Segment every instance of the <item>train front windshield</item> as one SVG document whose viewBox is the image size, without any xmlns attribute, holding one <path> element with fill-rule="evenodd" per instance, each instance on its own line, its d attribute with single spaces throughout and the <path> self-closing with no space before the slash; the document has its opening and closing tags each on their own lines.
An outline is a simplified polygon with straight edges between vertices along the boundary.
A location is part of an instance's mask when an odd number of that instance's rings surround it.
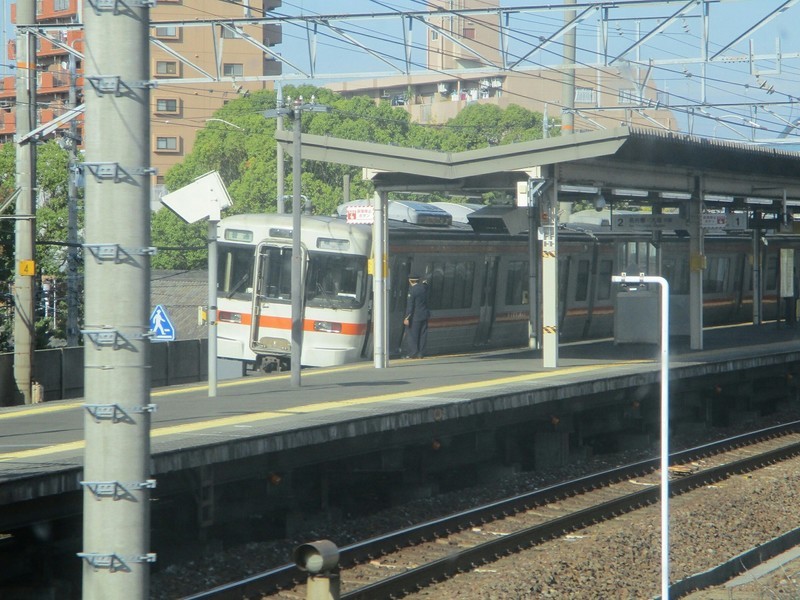
<svg viewBox="0 0 800 600">
<path fill-rule="evenodd" d="M 252 293 L 252 282 L 254 251 L 254 246 L 242 246 L 226 244 L 218 244 L 218 290 L 220 296 L 231 298 L 248 299 Z"/>
<path fill-rule="evenodd" d="M 305 306 L 338 309 L 351 309 L 363 306 L 366 296 L 367 280 L 366 257 L 322 252 L 309 252 L 307 270 L 305 274 Z M 291 302 L 291 269 L 292 249 L 284 247 L 261 247 L 258 293 L 263 300 Z"/>
</svg>

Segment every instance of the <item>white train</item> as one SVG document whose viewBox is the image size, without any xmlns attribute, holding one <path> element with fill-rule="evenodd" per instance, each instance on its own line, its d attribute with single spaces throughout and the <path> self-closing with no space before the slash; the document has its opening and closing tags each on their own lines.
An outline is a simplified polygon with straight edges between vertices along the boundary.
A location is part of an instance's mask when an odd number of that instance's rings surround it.
<svg viewBox="0 0 800 600">
<path fill-rule="evenodd" d="M 412 271 L 422 274 L 428 283 L 432 316 L 429 322 L 428 354 L 527 345 L 529 336 L 529 249 L 526 235 L 477 234 L 468 226 L 450 226 L 438 216 L 429 217 L 435 225 L 426 225 L 425 211 L 416 214 L 412 223 L 389 220 L 388 341 L 391 355 L 401 355 L 403 313 L 408 289 L 407 277 Z M 263 370 L 286 369 L 291 355 L 291 295 L 292 215 L 246 214 L 224 218 L 219 224 L 218 353 L 221 358 L 240 360 Z M 303 309 L 302 365 L 329 366 L 372 358 L 372 278 L 367 269 L 372 247 L 370 226 L 348 224 L 343 217 L 303 216 L 301 226 Z M 605 227 L 585 227 L 580 230 L 565 228 L 559 232 L 559 329 L 561 342 L 613 336 L 614 328 L 614 293 L 611 276 L 620 272 L 657 274 L 656 250 L 650 233 L 612 233 Z M 706 268 L 704 272 L 704 322 L 705 326 L 752 321 L 752 236 L 723 233 L 705 239 Z M 675 307 L 690 290 L 687 239 L 665 234 L 661 239 L 661 273 L 669 280 Z M 777 317 L 780 248 L 797 246 L 792 237 L 773 237 L 763 254 L 764 319 Z"/>
</svg>

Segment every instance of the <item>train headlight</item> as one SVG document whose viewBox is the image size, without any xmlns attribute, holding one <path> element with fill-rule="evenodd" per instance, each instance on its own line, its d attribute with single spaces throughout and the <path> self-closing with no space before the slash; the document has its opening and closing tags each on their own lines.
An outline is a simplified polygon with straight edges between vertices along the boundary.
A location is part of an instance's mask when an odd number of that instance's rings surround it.
<svg viewBox="0 0 800 600">
<path fill-rule="evenodd" d="M 218 321 L 223 322 L 228 322 L 238 324 L 242 324 L 242 317 L 241 313 L 238 313 L 226 311 L 218 311 Z"/>
<path fill-rule="evenodd" d="M 314 331 L 318 332 L 333 333 L 341 333 L 342 329 L 342 324 L 340 323 L 321 321 L 314 321 Z"/>
</svg>

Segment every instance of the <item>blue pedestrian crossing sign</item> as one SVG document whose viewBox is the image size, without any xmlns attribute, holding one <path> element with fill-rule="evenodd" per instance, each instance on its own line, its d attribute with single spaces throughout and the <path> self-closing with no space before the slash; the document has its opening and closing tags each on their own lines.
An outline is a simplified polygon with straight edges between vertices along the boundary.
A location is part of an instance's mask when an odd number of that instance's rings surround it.
<svg viewBox="0 0 800 600">
<path fill-rule="evenodd" d="M 157 305 L 151 314 L 150 319 L 151 341 L 175 341 L 175 330 L 170 320 L 166 309 L 161 305 Z"/>
</svg>

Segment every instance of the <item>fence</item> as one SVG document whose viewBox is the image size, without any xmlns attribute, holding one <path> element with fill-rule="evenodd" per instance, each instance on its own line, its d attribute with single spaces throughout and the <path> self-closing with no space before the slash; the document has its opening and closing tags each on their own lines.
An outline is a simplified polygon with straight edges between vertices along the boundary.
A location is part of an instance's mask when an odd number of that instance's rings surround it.
<svg viewBox="0 0 800 600">
<path fill-rule="evenodd" d="M 152 388 L 201 381 L 206 381 L 208 376 L 207 340 L 202 339 L 154 343 L 150 347 L 151 367 L 150 372 Z M 47 401 L 80 397 L 83 395 L 84 379 L 84 347 L 78 347 L 35 351 L 33 380 L 41 386 L 42 400 Z M 15 385 L 13 371 L 13 353 L 1 353 L 0 358 L 0 406 L 9 406 L 14 404 L 14 395 Z"/>
</svg>

